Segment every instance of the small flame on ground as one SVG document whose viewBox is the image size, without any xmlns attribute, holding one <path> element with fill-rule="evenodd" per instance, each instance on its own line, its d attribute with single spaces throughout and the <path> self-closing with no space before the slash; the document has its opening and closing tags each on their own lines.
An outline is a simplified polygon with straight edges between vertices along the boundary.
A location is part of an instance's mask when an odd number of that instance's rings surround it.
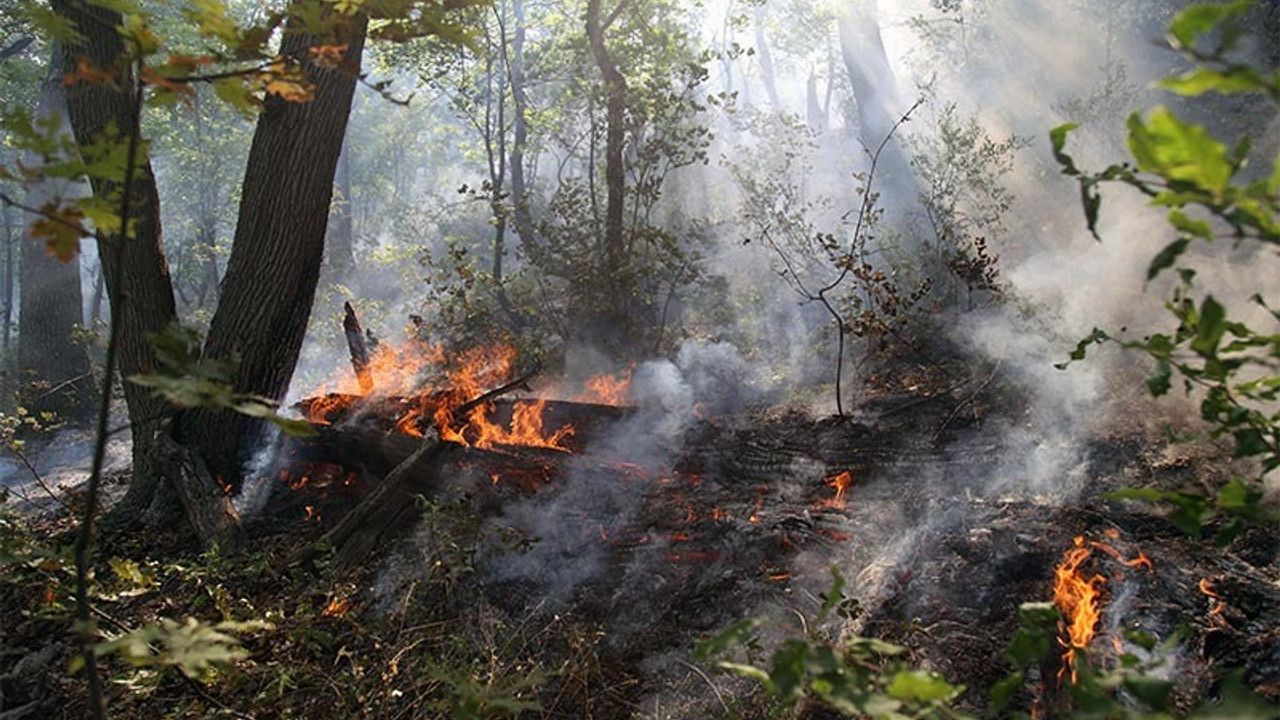
<svg viewBox="0 0 1280 720">
<path fill-rule="evenodd" d="M 1062 561 L 1054 569 L 1054 579 L 1053 602 L 1065 618 L 1059 642 L 1066 649 L 1063 655 L 1064 666 L 1059 673 L 1059 681 L 1069 667 L 1072 684 L 1077 681 L 1077 650 L 1086 649 L 1094 637 L 1096 627 L 1101 615 L 1101 589 L 1107 578 L 1097 574 L 1088 577 L 1080 568 L 1092 555 L 1092 551 L 1082 536 L 1076 536 L 1073 542 L 1075 546 L 1065 552 Z"/>
<path fill-rule="evenodd" d="M 846 503 L 845 498 L 847 489 L 851 485 L 853 478 L 850 470 L 846 470 L 836 475 L 824 478 L 824 484 L 835 489 L 835 494 L 833 498 L 825 499 L 819 502 L 819 506 L 842 510 L 846 508 Z"/>
<path fill-rule="evenodd" d="M 339 618 L 345 616 L 351 607 L 351 603 L 347 598 L 341 597 L 335 597 L 330 601 L 322 612 L 323 617 Z"/>
<path fill-rule="evenodd" d="M 1205 595 L 1213 600 L 1213 606 L 1208 613 L 1211 623 L 1216 627 L 1226 627 L 1227 623 L 1223 615 L 1226 604 L 1219 593 L 1216 592 L 1211 582 L 1208 578 L 1202 578 L 1199 582 L 1199 590 Z"/>
<path fill-rule="evenodd" d="M 304 522 L 310 522 L 319 520 L 320 516 L 313 506 L 304 506 L 305 513 Z"/>
</svg>

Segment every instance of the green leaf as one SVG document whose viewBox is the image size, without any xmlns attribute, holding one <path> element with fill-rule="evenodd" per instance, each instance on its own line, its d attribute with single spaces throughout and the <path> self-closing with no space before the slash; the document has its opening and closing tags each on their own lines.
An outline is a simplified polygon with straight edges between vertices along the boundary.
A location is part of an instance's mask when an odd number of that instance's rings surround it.
<svg viewBox="0 0 1280 720">
<path fill-rule="evenodd" d="M 810 648 L 806 643 L 799 640 L 788 640 L 772 655 L 769 676 L 771 687 L 781 699 L 790 700 L 796 696 L 803 684 L 806 665 L 810 655 Z"/>
<path fill-rule="evenodd" d="M 1171 363 L 1163 359 L 1159 359 L 1156 363 L 1155 367 L 1153 371 L 1146 381 L 1146 386 L 1150 394 L 1154 397 L 1160 397 L 1166 394 L 1171 388 L 1172 367 Z"/>
<path fill-rule="evenodd" d="M 1198 36 L 1212 31 L 1227 21 L 1243 16 L 1253 5 L 1252 0 L 1235 0 L 1234 2 L 1218 3 L 1196 3 L 1178 13 L 1170 24 L 1168 33 L 1177 48 L 1194 48 Z"/>
<path fill-rule="evenodd" d="M 1222 699 L 1221 703 L 1215 706 L 1204 708 L 1189 716 L 1188 720 L 1274 720 L 1280 717 L 1280 705 L 1267 702 L 1250 691 L 1243 683 L 1243 671 L 1235 670 L 1221 680 L 1220 692 Z"/>
<path fill-rule="evenodd" d="M 1053 155 L 1056 161 L 1063 166 L 1063 173 L 1069 175 L 1079 175 L 1080 173 L 1073 158 L 1064 152 L 1068 134 L 1078 128 L 1079 123 L 1067 123 L 1051 129 L 1050 134 Z"/>
<path fill-rule="evenodd" d="M 769 674 L 762 669 L 754 666 L 743 664 L 727 662 L 719 662 L 717 667 L 745 678 L 756 680 L 767 687 L 772 687 Z"/>
<path fill-rule="evenodd" d="M 1184 96 L 1197 96 L 1210 92 L 1216 92 L 1222 94 L 1231 94 L 1261 92 L 1266 90 L 1267 83 L 1264 77 L 1255 70 L 1242 66 L 1234 67 L 1225 72 L 1213 68 L 1201 66 L 1185 74 L 1160 81 L 1158 86 Z"/>
<path fill-rule="evenodd" d="M 1261 488 L 1253 484 L 1248 484 L 1238 479 L 1233 479 L 1222 487 L 1217 498 L 1218 507 L 1228 512 L 1247 515 L 1256 514 L 1263 499 L 1264 494 Z"/>
<path fill-rule="evenodd" d="M 1133 675 L 1125 678 L 1124 687 L 1137 698 L 1153 710 L 1162 711 L 1167 708 L 1173 686 L 1171 682 L 1167 680 L 1143 675 Z"/>
<path fill-rule="evenodd" d="M 816 618 L 818 622 L 824 620 L 830 611 L 842 602 L 846 598 L 843 591 L 847 582 L 840 572 L 838 566 L 833 564 L 829 567 L 832 578 L 831 584 L 826 592 L 821 595 L 823 601 Z"/>
<path fill-rule="evenodd" d="M 730 646 L 745 644 L 754 638 L 754 632 L 765 622 L 758 618 L 741 621 L 707 640 L 698 644 L 694 653 L 694 659 L 701 661 L 723 654 Z"/>
<path fill-rule="evenodd" d="M 1055 369 L 1064 370 L 1073 362 L 1084 360 L 1086 358 L 1088 349 L 1090 345 L 1101 344 L 1110 340 L 1110 336 L 1104 331 L 1096 327 L 1090 335 L 1080 341 L 1069 357 L 1068 361 L 1055 364 Z"/>
<path fill-rule="evenodd" d="M 1155 279 L 1162 271 L 1171 267 L 1190 245 L 1190 240 L 1186 238 L 1179 238 L 1164 249 L 1154 257 L 1148 269 L 1147 276 L 1148 281 Z"/>
<path fill-rule="evenodd" d="M 950 700 L 961 691 L 936 674 L 919 671 L 904 671 L 894 674 L 887 688 L 887 692 L 893 697 L 903 701 L 927 704 Z"/>
<path fill-rule="evenodd" d="M 1022 671 L 1016 671 L 993 685 L 989 695 L 990 713 L 994 716 L 998 716 L 1008 705 L 1012 698 L 1013 694 L 1023 687 L 1026 678 Z"/>
<path fill-rule="evenodd" d="M 1214 138 L 1205 127 L 1184 123 L 1166 107 L 1158 106 L 1149 113 L 1145 121 L 1136 113 L 1128 118 L 1129 147 L 1140 169 L 1162 176 L 1172 181 L 1190 184 L 1193 188 L 1212 194 L 1216 199 L 1224 194 L 1234 173 L 1226 146 Z"/>
<path fill-rule="evenodd" d="M 1191 348 L 1203 357 L 1211 358 L 1216 356 L 1218 348 L 1223 336 L 1227 329 L 1225 308 L 1211 296 L 1207 296 L 1202 303 L 1196 328 L 1196 337 L 1191 344 Z"/>
</svg>

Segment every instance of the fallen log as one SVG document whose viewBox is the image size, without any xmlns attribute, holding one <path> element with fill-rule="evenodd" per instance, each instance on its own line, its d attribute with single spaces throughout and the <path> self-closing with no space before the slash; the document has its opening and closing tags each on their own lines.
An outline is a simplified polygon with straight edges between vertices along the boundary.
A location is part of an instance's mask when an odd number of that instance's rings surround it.
<svg viewBox="0 0 1280 720">
<path fill-rule="evenodd" d="M 388 473 L 372 492 L 368 495 L 317 542 L 302 551 L 290 564 L 296 564 L 312 560 L 329 547 L 335 549 L 335 568 L 340 572 L 348 572 L 360 564 L 388 533 L 392 531 L 412 514 L 414 492 L 429 492 L 438 488 L 440 476 L 440 455 L 447 446 L 434 432 L 421 438 L 415 449 Z"/>
</svg>

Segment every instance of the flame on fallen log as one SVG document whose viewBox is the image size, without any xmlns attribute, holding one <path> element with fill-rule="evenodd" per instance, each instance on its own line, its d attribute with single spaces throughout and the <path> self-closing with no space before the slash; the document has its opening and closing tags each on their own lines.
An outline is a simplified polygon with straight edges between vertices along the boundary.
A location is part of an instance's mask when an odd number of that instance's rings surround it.
<svg viewBox="0 0 1280 720">
<path fill-rule="evenodd" d="M 1059 673 L 1059 682 L 1069 668 L 1072 684 L 1078 680 L 1077 661 L 1077 651 L 1086 649 L 1095 636 L 1095 629 L 1101 615 L 1101 590 L 1107 579 L 1099 574 L 1089 575 L 1082 570 L 1082 566 L 1094 553 L 1081 535 L 1073 540 L 1074 546 L 1065 552 L 1062 560 L 1054 569 L 1053 602 L 1062 614 L 1064 619 L 1060 631 L 1059 644 L 1064 647 L 1063 666 Z"/>
<path fill-rule="evenodd" d="M 515 349 L 509 346 L 493 346 L 473 348 L 458 354 L 450 364 L 442 347 L 411 341 L 400 349 L 384 343 L 369 359 L 368 374 L 378 395 L 410 397 L 407 407 L 395 420 L 395 430 L 409 435 L 422 436 L 422 426 L 433 425 L 443 440 L 481 449 L 491 449 L 498 445 L 523 446 L 569 451 L 563 442 L 575 432 L 570 424 L 552 431 L 543 426 L 547 400 L 522 401 L 515 404 L 509 428 L 491 420 L 492 405 L 484 402 L 467 411 L 464 417 L 454 417 L 458 408 L 509 380 L 514 369 Z M 332 414 L 347 409 L 367 395 L 356 379 L 343 375 L 337 383 L 319 389 L 319 395 L 307 405 L 307 420 L 324 425 Z M 625 383 L 597 381 L 596 388 L 614 393 L 624 392 L 630 381 L 628 376 Z"/>
</svg>

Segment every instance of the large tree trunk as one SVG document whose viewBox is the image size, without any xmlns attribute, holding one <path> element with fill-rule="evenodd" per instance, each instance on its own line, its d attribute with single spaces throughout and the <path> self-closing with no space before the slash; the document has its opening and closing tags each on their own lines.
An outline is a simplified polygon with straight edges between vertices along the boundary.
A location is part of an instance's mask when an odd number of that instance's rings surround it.
<svg viewBox="0 0 1280 720">
<path fill-rule="evenodd" d="M 891 68 L 882 39 L 874 0 L 852 0 L 844 4 L 839 16 L 839 36 L 843 57 L 856 99 L 859 124 L 859 136 L 864 146 L 873 153 L 890 134 L 897 120 L 906 109 L 899 96 L 896 78 Z M 907 156 L 898 141 L 892 140 L 886 145 L 878 163 L 874 180 L 888 207 L 896 209 L 907 203 L 914 203 L 918 190 Z"/>
<path fill-rule="evenodd" d="M 247 165 L 235 239 L 222 284 L 222 299 L 211 323 L 205 354 L 214 358 L 240 358 L 231 382 L 235 390 L 279 400 L 284 396 L 297 361 L 310 314 L 324 254 L 324 239 L 335 173 L 359 71 L 368 19 L 359 13 L 336 25 L 336 37 L 320 38 L 306 34 L 298 20 L 290 19 L 280 52 L 303 62 L 315 89 L 311 102 L 288 102 L 277 96 L 269 96 L 257 125 Z M 262 424 L 236 413 L 199 410 L 189 414 L 183 422 L 183 441 L 198 447 L 213 472 L 228 479 L 238 477 L 241 466 L 261 439 Z M 339 68 L 330 69 L 311 64 L 308 47 L 320 45 L 348 45 Z"/>
<path fill-rule="evenodd" d="M 73 330 L 84 322 L 79 256 L 65 262 L 49 254 L 44 238 L 26 233 L 22 243 L 20 280 L 22 296 L 19 317 L 18 375 L 24 384 L 31 383 L 24 392 L 27 406 L 34 411 L 52 412 L 69 419 L 84 418 L 92 408 L 94 390 L 86 348 L 73 341 Z M 53 58 L 37 101 L 36 115 L 40 121 L 66 121 L 66 103 L 61 81 L 60 49 L 55 45 Z M 26 201 L 29 207 L 39 208 L 62 197 L 82 195 L 80 189 L 69 181 L 48 179 L 26 185 Z M 26 162 L 33 167 L 39 166 L 39 157 L 29 153 Z"/>
<path fill-rule="evenodd" d="M 129 217 L 132 236 L 104 235 L 99 236 L 99 251 L 110 302 L 112 323 L 119 323 L 119 367 L 123 378 L 153 370 L 155 361 L 147 336 L 164 330 L 176 317 L 174 294 L 161 243 L 158 194 L 150 162 L 143 157 L 133 171 Z M 123 384 L 133 440 L 133 477 L 128 490 L 113 512 L 117 521 L 140 520 L 151 526 L 173 521 L 180 507 L 207 546 L 216 543 L 229 550 L 240 541 L 238 518 L 223 492 L 207 486 L 196 473 L 178 472 L 161 444 L 163 422 L 171 413 L 168 405 L 145 388 L 125 380 Z M 74 83 L 66 93 L 76 142 L 81 146 L 124 139 L 139 131 L 130 90 L 135 86 L 121 37 L 115 30 L 122 22 L 118 12 L 70 0 L 55 0 L 54 9 L 74 25 L 82 40 L 66 47 L 63 57 L 67 67 L 75 67 L 79 60 L 114 74 L 114 83 Z M 91 178 L 95 196 L 119 203 L 123 182 L 104 178 Z"/>
<path fill-rule="evenodd" d="M 127 240 L 119 235 L 99 235 L 99 250 L 107 292 L 111 300 L 111 321 L 120 324 L 119 368 L 123 378 L 153 370 L 154 356 L 146 335 L 161 331 L 176 319 L 173 289 L 161 243 L 158 193 L 149 160 L 143 159 L 134 170 L 130 221 L 134 232 Z M 63 56 L 66 67 L 74 67 L 80 58 L 115 75 L 114 84 L 79 82 L 66 89 L 69 113 L 76 141 L 84 147 L 103 139 L 112 127 L 121 139 L 137 131 L 129 90 L 134 85 L 121 37 L 114 29 L 122 22 L 118 12 L 72 0 L 54 0 L 53 7 L 76 27 L 83 41 L 65 45 Z M 126 496 L 117 507 L 119 517 L 139 516 L 151 506 L 163 484 L 152 466 L 158 424 L 169 412 L 167 404 L 145 388 L 125 380 L 123 384 L 133 440 L 134 477 Z M 91 178 L 94 195 L 117 203 L 123 184 L 106 178 Z"/>
</svg>

